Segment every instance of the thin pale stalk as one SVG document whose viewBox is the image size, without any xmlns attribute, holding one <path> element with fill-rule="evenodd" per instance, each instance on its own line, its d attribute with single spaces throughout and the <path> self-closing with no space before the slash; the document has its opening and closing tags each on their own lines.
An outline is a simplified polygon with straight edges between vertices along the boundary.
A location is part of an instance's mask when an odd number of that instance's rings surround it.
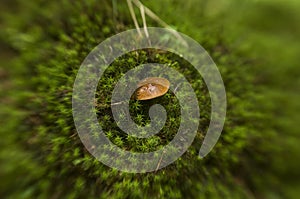
<svg viewBox="0 0 300 199">
<path fill-rule="evenodd" d="M 151 46 L 151 40 L 149 39 L 149 35 L 147 27 L 145 14 L 144 7 L 142 4 L 140 7 L 140 10 L 143 22 L 144 31 L 146 36 L 148 40 L 149 45 Z"/>
<path fill-rule="evenodd" d="M 139 35 L 142 37 L 142 35 L 137 21 L 136 16 L 134 12 L 134 11 L 131 0 L 127 0 L 127 5 L 128 3 L 129 10 L 131 14 L 131 16 L 133 20 L 135 26 Z"/>
<path fill-rule="evenodd" d="M 145 13 L 151 18 L 156 21 L 164 27 L 170 29 L 174 30 L 171 26 L 166 23 L 161 19 L 153 12 L 147 7 L 142 4 L 139 0 L 130 0 L 138 7 L 139 7 L 143 6 Z M 171 33 L 175 35 L 186 47 L 187 45 L 187 44 L 185 40 L 175 31 L 171 31 Z"/>
</svg>

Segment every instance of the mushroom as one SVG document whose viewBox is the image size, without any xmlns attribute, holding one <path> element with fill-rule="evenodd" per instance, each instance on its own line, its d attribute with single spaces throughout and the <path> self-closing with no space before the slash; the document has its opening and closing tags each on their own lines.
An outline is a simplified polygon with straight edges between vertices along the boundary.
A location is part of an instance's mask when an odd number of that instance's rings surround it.
<svg viewBox="0 0 300 199">
<path fill-rule="evenodd" d="M 168 91 L 170 84 L 170 83 L 167 79 L 158 77 L 149 77 L 140 81 L 137 86 L 138 88 L 136 91 L 136 99 L 139 100 L 147 100 L 151 99 L 164 95 Z"/>
</svg>

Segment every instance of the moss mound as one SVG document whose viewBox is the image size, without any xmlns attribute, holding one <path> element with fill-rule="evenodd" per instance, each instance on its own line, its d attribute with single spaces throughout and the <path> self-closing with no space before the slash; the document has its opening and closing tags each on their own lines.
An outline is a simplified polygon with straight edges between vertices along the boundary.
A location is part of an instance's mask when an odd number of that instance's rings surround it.
<svg viewBox="0 0 300 199">
<path fill-rule="evenodd" d="M 294 90 L 299 85 L 299 81 L 285 91 L 285 95 L 295 97 L 285 109 L 276 107 L 288 101 L 278 93 L 282 91 L 283 84 L 274 82 L 274 79 L 291 82 L 299 76 L 287 77 L 286 73 L 299 74 L 299 70 L 291 66 L 283 71 L 282 64 L 292 65 L 299 48 L 292 44 L 293 35 L 286 36 L 284 42 L 290 42 L 289 51 L 281 53 L 277 59 L 260 55 L 271 45 L 277 50 L 282 43 L 273 43 L 278 38 L 291 32 L 278 32 L 275 28 L 283 23 L 273 24 L 267 23 L 276 33 L 269 39 L 270 31 L 260 19 L 272 21 L 274 10 L 278 9 L 298 34 L 296 15 L 290 16 L 288 10 L 293 6 L 283 7 L 278 3 L 266 3 L 257 4 L 250 2 L 241 5 L 233 0 L 228 3 L 214 0 L 215 4 L 203 0 L 180 3 L 171 0 L 160 2 L 146 2 L 146 5 L 154 10 L 170 23 L 176 25 L 180 31 L 196 39 L 210 53 L 220 70 L 226 87 L 228 106 L 226 122 L 221 138 L 211 153 L 205 159 L 199 159 L 197 155 L 209 124 L 210 112 L 210 98 L 202 78 L 194 73 L 188 62 L 171 53 L 163 53 L 150 49 L 129 53 L 112 63 L 99 82 L 96 98 L 96 106 L 99 122 L 103 125 L 108 138 L 115 144 L 128 150 L 141 152 L 154 150 L 168 143 L 174 137 L 180 121 L 178 114 L 180 108 L 175 96 L 169 93 L 151 102 L 131 101 L 130 110 L 133 120 L 142 126 L 149 122 L 148 110 L 152 103 L 163 104 L 171 113 L 162 132 L 150 139 L 135 139 L 121 132 L 113 120 L 109 104 L 113 88 L 122 74 L 140 64 L 147 63 L 165 63 L 184 74 L 195 90 L 197 95 L 202 116 L 196 138 L 189 150 L 174 163 L 163 169 L 156 172 L 141 174 L 124 173 L 105 166 L 88 153 L 78 137 L 73 121 L 72 112 L 72 94 L 73 84 L 80 65 L 89 52 L 104 39 L 126 29 L 133 28 L 133 24 L 125 2 L 88 0 L 84 1 L 50 1 L 34 0 L 29 2 L 14 0 L 0 3 L 11 12 L 1 12 L 3 30 L 0 34 L 0 43 L 3 55 L 0 59 L 4 66 L 0 72 L 2 89 L 6 91 L 1 95 L 1 117 L 4 124 L 0 132 L 3 138 L 0 154 L 0 195 L 10 198 L 255 198 L 294 197 L 297 193 L 294 188 L 299 185 L 297 181 L 299 163 L 293 160 L 299 157 L 296 131 L 292 120 L 284 117 L 289 114 L 296 119 L 293 109 L 299 108 Z M 179 19 L 173 13 L 180 9 L 184 13 Z M 258 9 L 257 20 L 249 12 Z M 148 26 L 157 26 L 156 22 L 149 19 Z M 249 29 L 253 32 L 246 38 L 242 38 Z M 245 7 L 251 11 L 241 14 L 237 10 L 246 10 Z M 273 117 L 277 110 L 281 113 L 277 118 Z M 287 132 L 283 142 L 281 132 Z M 291 149 L 288 155 L 284 157 L 287 148 Z M 237 11 L 230 14 L 230 7 Z M 270 70 L 269 64 L 275 67 Z"/>
</svg>

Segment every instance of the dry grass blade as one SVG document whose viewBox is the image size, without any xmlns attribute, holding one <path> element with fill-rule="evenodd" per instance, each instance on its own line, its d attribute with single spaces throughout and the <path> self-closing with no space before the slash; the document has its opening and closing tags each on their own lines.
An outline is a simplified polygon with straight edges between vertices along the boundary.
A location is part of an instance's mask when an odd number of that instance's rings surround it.
<svg viewBox="0 0 300 199">
<path fill-rule="evenodd" d="M 152 11 L 147 7 L 144 5 L 138 0 L 128 0 L 126 1 L 131 1 L 138 7 L 143 7 L 145 13 L 151 18 L 163 26 L 163 27 L 174 30 L 171 26 L 166 23 L 161 19 Z M 180 35 L 175 31 L 171 31 L 171 33 L 175 35 L 186 47 L 187 45 L 187 44 L 183 37 Z"/>
<path fill-rule="evenodd" d="M 138 33 L 142 38 L 142 35 L 137 21 L 136 16 L 134 12 L 134 11 L 131 0 L 127 0 L 127 5 L 128 3 L 129 10 L 131 14 L 131 16 L 134 22 L 134 24 L 138 32 Z"/>
<path fill-rule="evenodd" d="M 143 22 L 143 25 L 146 37 L 149 38 L 149 34 L 147 28 L 146 20 L 145 15 L 144 7 L 142 4 L 140 7 L 140 10 Z"/>
</svg>

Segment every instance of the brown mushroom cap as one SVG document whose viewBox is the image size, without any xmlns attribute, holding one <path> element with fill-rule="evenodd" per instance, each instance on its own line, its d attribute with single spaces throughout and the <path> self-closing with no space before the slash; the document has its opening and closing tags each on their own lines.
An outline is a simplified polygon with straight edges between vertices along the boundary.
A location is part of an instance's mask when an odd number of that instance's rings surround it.
<svg viewBox="0 0 300 199">
<path fill-rule="evenodd" d="M 149 77 L 147 78 L 142 80 L 137 84 L 138 88 L 136 92 L 136 99 L 141 100 L 147 100 L 151 99 L 164 95 L 168 91 L 170 84 L 170 83 L 167 79 L 158 77 Z"/>
</svg>

